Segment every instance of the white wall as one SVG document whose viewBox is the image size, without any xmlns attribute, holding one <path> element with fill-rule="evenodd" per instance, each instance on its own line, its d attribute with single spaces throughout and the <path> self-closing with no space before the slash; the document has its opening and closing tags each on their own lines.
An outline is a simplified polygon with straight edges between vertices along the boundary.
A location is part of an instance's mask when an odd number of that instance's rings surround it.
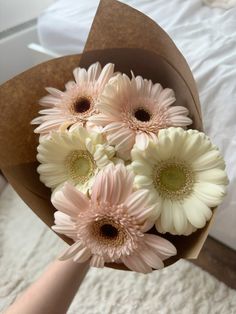
<svg viewBox="0 0 236 314">
<path fill-rule="evenodd" d="M 52 3 L 55 1 L 53 0 L 0 0 L 0 32 L 26 22 L 33 19 L 37 18 L 40 13 Z"/>
<path fill-rule="evenodd" d="M 28 48 L 28 45 L 33 42 L 37 44 L 38 40 L 36 25 L 31 26 L 26 28 L 26 26 L 21 24 L 37 18 L 43 10 L 47 8 L 50 4 L 54 2 L 53 0 L 0 0 L 0 34 L 2 31 L 0 42 L 0 84 L 16 75 L 41 62 L 46 60 L 43 55 L 38 55 Z M 11 32 L 2 32 L 14 27 L 14 33 Z"/>
</svg>

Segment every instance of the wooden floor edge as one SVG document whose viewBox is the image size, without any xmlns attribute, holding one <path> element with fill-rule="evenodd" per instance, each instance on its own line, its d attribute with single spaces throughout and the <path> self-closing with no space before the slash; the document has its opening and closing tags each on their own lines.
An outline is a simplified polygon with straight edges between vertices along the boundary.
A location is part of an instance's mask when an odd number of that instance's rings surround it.
<svg viewBox="0 0 236 314">
<path fill-rule="evenodd" d="M 211 237 L 208 237 L 197 260 L 191 260 L 189 261 L 198 266 L 209 273 L 215 277 L 220 281 L 223 282 L 232 289 L 236 289 L 236 251 L 228 247 L 220 242 L 216 240 Z"/>
</svg>

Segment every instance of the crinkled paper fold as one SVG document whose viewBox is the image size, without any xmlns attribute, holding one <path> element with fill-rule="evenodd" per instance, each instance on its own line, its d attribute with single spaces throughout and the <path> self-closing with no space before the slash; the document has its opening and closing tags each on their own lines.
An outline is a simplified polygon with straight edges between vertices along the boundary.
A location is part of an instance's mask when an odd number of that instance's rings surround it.
<svg viewBox="0 0 236 314">
<path fill-rule="evenodd" d="M 168 35 L 156 23 L 140 12 L 124 4 L 113 0 L 101 0 L 88 37 L 83 54 L 62 57 L 41 64 L 15 77 L 0 87 L 0 115 L 1 119 L 0 130 L 0 167 L 3 172 L 16 191 L 25 202 L 50 228 L 53 224 L 54 218 L 54 209 L 50 201 L 51 191 L 40 182 L 36 169 L 38 165 L 36 158 L 36 150 L 38 143 L 38 137 L 33 132 L 33 128 L 30 124 L 31 120 L 37 116 L 40 108 L 37 101 L 46 94 L 45 87 L 50 86 L 63 90 L 66 82 L 72 79 L 72 71 L 76 66 L 87 67 L 92 63 L 98 61 L 103 65 L 109 62 L 115 63 L 116 69 L 129 75 L 131 70 L 137 75 L 141 75 L 175 91 L 177 100 L 176 105 L 186 106 L 190 111 L 190 115 L 193 120 L 192 128 L 202 130 L 202 123 L 198 92 L 190 69 L 182 55 Z M 165 236 L 177 247 L 178 255 L 166 261 L 166 265 L 170 264 L 181 258 L 193 259 L 197 257 L 207 237 L 212 219 L 207 225 L 190 236 Z M 66 242 L 71 243 L 71 239 L 58 235 L 63 238 Z M 117 264 L 118 269 L 123 267 Z"/>
</svg>

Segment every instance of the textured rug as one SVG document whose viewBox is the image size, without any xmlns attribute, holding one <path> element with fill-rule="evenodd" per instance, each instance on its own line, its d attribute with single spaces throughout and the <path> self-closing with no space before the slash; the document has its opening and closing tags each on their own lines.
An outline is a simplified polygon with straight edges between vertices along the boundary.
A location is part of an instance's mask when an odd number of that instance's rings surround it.
<svg viewBox="0 0 236 314">
<path fill-rule="evenodd" d="M 108 269 L 91 269 L 85 279 L 68 312 L 70 314 L 144 314 L 181 314 L 231 314 L 236 313 L 236 291 L 229 288 L 204 271 L 186 261 L 180 261 L 166 269 L 145 275 Z M 20 293 L 33 281 L 37 278 L 49 262 L 53 260 L 64 248 L 65 244 L 39 220 L 15 193 L 9 185 L 1 192 L 0 203 L 0 312 L 10 305 L 16 297 Z"/>
</svg>

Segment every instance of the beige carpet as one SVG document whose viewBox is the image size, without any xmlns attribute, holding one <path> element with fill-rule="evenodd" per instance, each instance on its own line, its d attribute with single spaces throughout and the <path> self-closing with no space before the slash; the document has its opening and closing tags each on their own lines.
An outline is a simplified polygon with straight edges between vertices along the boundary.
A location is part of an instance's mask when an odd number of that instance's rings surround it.
<svg viewBox="0 0 236 314">
<path fill-rule="evenodd" d="M 236 292 L 197 267 L 186 261 L 180 261 L 174 265 L 161 271 L 157 271 L 149 275 L 145 275 L 108 269 L 91 269 L 84 281 L 81 288 L 68 312 L 70 314 L 144 314 L 196 314 L 231 314 L 236 313 Z M 65 244 L 43 224 L 17 196 L 10 186 L 7 186 L 2 193 L 0 199 L 0 311 L 2 311 L 12 303 L 17 295 L 21 292 L 40 274 L 47 264 L 55 258 L 62 250 Z"/>
</svg>

